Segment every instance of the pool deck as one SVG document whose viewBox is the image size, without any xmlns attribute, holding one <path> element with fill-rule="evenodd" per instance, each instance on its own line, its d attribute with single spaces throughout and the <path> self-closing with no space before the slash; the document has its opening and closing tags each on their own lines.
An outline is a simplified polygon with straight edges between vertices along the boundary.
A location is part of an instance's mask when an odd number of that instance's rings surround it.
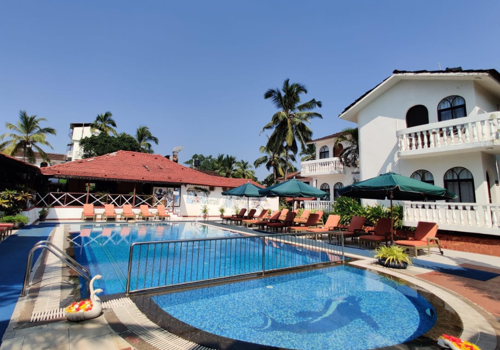
<svg viewBox="0 0 500 350">
<path fill-rule="evenodd" d="M 47 255 L 43 272 L 43 277 L 34 289 L 36 293 L 19 299 L 6 332 L 3 337 L 0 350 L 55 349 L 77 350 L 82 349 L 115 349 L 119 350 L 136 349 L 142 350 L 163 349 L 206 349 L 167 332 L 148 320 L 127 297 L 104 303 L 104 312 L 99 318 L 78 323 L 71 323 L 61 318 L 60 309 L 73 286 L 68 286 L 67 281 L 69 273 L 56 258 Z M 382 272 L 408 281 L 433 293 L 442 299 L 460 315 L 465 329 L 460 337 L 477 345 L 483 350 L 500 349 L 500 276 L 484 281 L 450 275 L 430 269 L 412 266 L 405 270 L 394 270 L 375 264 L 372 252 L 347 245 L 346 254 L 360 259 L 351 264 Z M 436 249 L 432 249 L 430 256 L 419 255 L 418 259 L 435 263 L 466 267 L 500 274 L 500 257 L 446 250 L 443 256 Z M 64 225 L 54 229 L 51 236 L 52 242 L 63 248 L 65 233 Z M 256 233 L 252 230 L 237 226 L 223 225 L 218 222 L 208 221 L 211 225 L 244 233 Z M 42 321 L 28 322 L 34 314 L 41 315 Z M 390 349 L 404 349 L 404 347 L 393 347 Z M 48 316 L 52 311 L 53 319 Z"/>
</svg>

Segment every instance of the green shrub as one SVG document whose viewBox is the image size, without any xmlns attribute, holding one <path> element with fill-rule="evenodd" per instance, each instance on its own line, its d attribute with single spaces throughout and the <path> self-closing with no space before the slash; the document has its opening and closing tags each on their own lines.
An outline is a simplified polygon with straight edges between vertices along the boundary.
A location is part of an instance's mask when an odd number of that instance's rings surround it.
<svg viewBox="0 0 500 350">
<path fill-rule="evenodd" d="M 341 216 L 340 223 L 345 225 L 350 223 L 352 216 L 359 216 L 366 217 L 366 209 L 360 204 L 358 200 L 354 198 L 344 197 L 341 196 L 337 198 L 333 206 L 333 213 Z"/>
<path fill-rule="evenodd" d="M 22 191 L 10 190 L 6 189 L 0 193 L 0 209 L 5 212 L 6 215 L 11 216 L 18 214 L 25 208 L 27 201 L 34 197 L 28 192 Z"/>
<path fill-rule="evenodd" d="M 365 207 L 366 213 L 366 217 L 365 226 L 375 226 L 379 219 L 382 218 L 390 218 L 390 210 L 381 205 L 378 204 L 374 206 L 367 206 Z"/>
<path fill-rule="evenodd" d="M 16 214 L 18 215 L 13 215 L 3 216 L 0 221 L 0 222 L 11 223 L 18 223 L 27 224 L 29 220 L 28 217 L 25 216 L 21 214 Z"/>
</svg>

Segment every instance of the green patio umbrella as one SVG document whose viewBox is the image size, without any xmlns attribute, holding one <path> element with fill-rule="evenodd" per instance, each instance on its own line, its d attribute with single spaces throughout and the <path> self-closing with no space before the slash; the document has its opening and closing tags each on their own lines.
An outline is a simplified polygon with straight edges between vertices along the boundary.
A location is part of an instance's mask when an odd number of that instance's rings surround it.
<svg viewBox="0 0 500 350">
<path fill-rule="evenodd" d="M 457 198 L 456 194 L 443 188 L 391 172 L 390 172 L 339 189 L 338 193 L 343 196 L 356 198 L 375 199 L 390 199 L 391 220 L 393 216 L 393 209 L 392 200 L 444 200 Z M 393 228 L 391 228 L 391 241 L 393 238 Z"/>
<path fill-rule="evenodd" d="M 259 193 L 260 188 L 248 182 L 248 183 L 239 186 L 226 191 L 222 192 L 222 195 L 234 196 L 243 197 L 247 197 L 248 199 L 248 210 L 250 210 L 249 205 L 249 198 L 252 197 L 262 197 L 264 196 Z"/>
<path fill-rule="evenodd" d="M 279 196 L 280 197 L 310 197 L 319 198 L 324 197 L 327 193 L 303 182 L 296 179 L 292 179 L 285 182 L 277 184 L 273 186 L 263 189 L 259 189 L 259 193 L 266 196 L 273 197 Z"/>
</svg>

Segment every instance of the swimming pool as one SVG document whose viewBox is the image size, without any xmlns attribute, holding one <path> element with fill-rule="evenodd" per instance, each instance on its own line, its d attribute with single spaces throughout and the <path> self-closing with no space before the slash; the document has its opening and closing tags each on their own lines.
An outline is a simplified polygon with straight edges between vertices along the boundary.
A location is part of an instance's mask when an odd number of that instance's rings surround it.
<svg viewBox="0 0 500 350">
<path fill-rule="evenodd" d="M 193 225 L 189 223 L 168 223 L 164 224 L 112 225 L 88 225 L 80 227 L 73 235 L 74 248 L 76 260 L 89 269 L 92 275 L 100 274 L 104 278 L 98 281 L 98 287 L 103 289 L 105 295 L 125 292 L 129 265 L 131 246 L 133 250 L 130 266 L 130 291 L 146 290 L 196 282 L 259 273 L 267 271 L 321 263 L 334 263 L 340 261 L 339 255 L 332 254 L 333 246 L 327 250 L 309 246 L 307 250 L 301 244 L 305 241 L 299 237 L 285 236 L 290 241 L 284 242 L 278 234 L 269 238 L 244 235 L 204 225 Z"/>
<path fill-rule="evenodd" d="M 260 279 L 174 293 L 152 297 L 153 301 L 168 314 L 191 326 L 221 337 L 235 339 L 244 343 L 228 345 L 234 348 L 243 348 L 250 343 L 289 349 L 339 349 L 352 350 L 371 349 L 399 344 L 415 339 L 433 327 L 436 321 L 436 312 L 431 304 L 413 289 L 382 276 L 350 266 L 338 266 Z M 206 336 L 200 337 L 217 348 L 225 348 L 223 338 L 217 340 Z M 201 339 L 193 339 L 203 344 Z"/>
</svg>

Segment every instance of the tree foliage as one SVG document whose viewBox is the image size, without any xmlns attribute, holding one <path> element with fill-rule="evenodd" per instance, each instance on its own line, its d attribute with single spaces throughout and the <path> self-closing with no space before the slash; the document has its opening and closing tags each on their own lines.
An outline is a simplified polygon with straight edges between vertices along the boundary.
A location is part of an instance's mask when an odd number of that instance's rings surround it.
<svg viewBox="0 0 500 350">
<path fill-rule="evenodd" d="M 333 147 L 336 148 L 342 143 L 344 143 L 343 150 L 339 156 L 339 161 L 344 165 L 350 167 L 359 167 L 359 147 L 358 128 L 345 128 L 342 132 L 338 137 Z"/>
<path fill-rule="evenodd" d="M 183 164 L 190 165 L 193 169 L 195 159 L 199 161 L 199 166 L 195 169 L 202 171 L 211 171 L 216 173 L 217 175 L 230 178 L 244 178 L 256 180 L 255 173 L 252 169 L 252 165 L 248 162 L 243 160 L 238 161 L 235 156 L 220 154 L 215 158 L 211 155 L 209 156 L 205 156 L 201 154 L 194 154 L 191 159 L 190 159 Z"/>
<path fill-rule="evenodd" d="M 81 140 L 80 144 L 83 150 L 83 158 L 88 158 L 103 155 L 121 150 L 138 152 L 139 148 L 139 144 L 135 138 L 130 135 L 125 133 L 121 133 L 116 136 L 111 136 L 103 132 L 98 135 L 94 135 Z"/>
<path fill-rule="evenodd" d="M 116 136 L 117 134 L 116 130 L 114 129 L 118 126 L 117 125 L 115 121 L 112 117 L 112 113 L 108 111 L 103 114 L 98 114 L 95 120 L 91 126 L 91 130 L 93 131 L 98 130 L 108 135 L 111 133 Z"/>
<path fill-rule="evenodd" d="M 266 146 L 260 146 L 260 152 L 264 154 L 264 155 L 255 160 L 254 163 L 255 169 L 263 165 L 264 165 L 268 171 L 273 170 L 271 186 L 275 184 L 278 177 L 284 177 L 286 172 L 291 171 L 291 172 L 296 171 L 292 163 L 296 160 L 294 154 L 288 154 L 288 161 L 285 154 L 286 150 L 283 146 L 278 147 L 278 151 L 268 143 Z"/>
<path fill-rule="evenodd" d="M 153 142 L 158 145 L 158 138 L 154 137 L 151 132 L 147 126 L 139 126 L 139 127 L 136 132 L 136 139 L 139 145 L 139 148 L 140 152 L 145 153 L 154 153 L 152 146 L 150 142 Z"/>
<path fill-rule="evenodd" d="M 26 111 L 20 111 L 19 120 L 16 124 L 6 123 L 6 129 L 14 131 L 11 133 L 6 133 L 0 136 L 0 141 L 7 137 L 10 140 L 0 143 L 0 149 L 2 149 L 5 154 L 12 156 L 16 155 L 18 152 L 22 152 L 25 158 L 28 162 L 33 164 L 36 161 L 34 151 L 38 152 L 44 161 L 51 162 L 48 156 L 39 145 L 47 146 L 53 148 L 47 140 L 46 141 L 47 134 L 56 135 L 56 130 L 50 127 L 42 128 L 39 124 L 47 119 L 43 118 L 39 118 L 35 115 L 31 116 L 27 115 Z"/>
<path fill-rule="evenodd" d="M 298 152 L 298 144 L 300 144 L 302 149 L 306 148 L 306 142 L 311 141 L 312 137 L 312 131 L 306 124 L 313 118 L 322 118 L 322 115 L 316 112 L 312 112 L 313 109 L 322 107 L 322 103 L 313 99 L 305 103 L 301 103 L 300 95 L 307 94 L 307 90 L 304 85 L 296 83 L 290 84 L 289 79 L 286 79 L 283 84 L 282 89 L 268 89 L 264 95 L 264 99 L 271 99 L 272 103 L 280 110 L 274 114 L 270 122 L 263 127 L 261 133 L 267 130 L 274 130 L 268 140 L 267 148 L 275 150 L 275 152 L 279 152 L 281 147 L 285 147 L 285 151 L 286 162 L 288 162 L 289 153 L 296 155 Z M 285 178 L 287 174 L 287 168 L 285 168 Z"/>
</svg>

